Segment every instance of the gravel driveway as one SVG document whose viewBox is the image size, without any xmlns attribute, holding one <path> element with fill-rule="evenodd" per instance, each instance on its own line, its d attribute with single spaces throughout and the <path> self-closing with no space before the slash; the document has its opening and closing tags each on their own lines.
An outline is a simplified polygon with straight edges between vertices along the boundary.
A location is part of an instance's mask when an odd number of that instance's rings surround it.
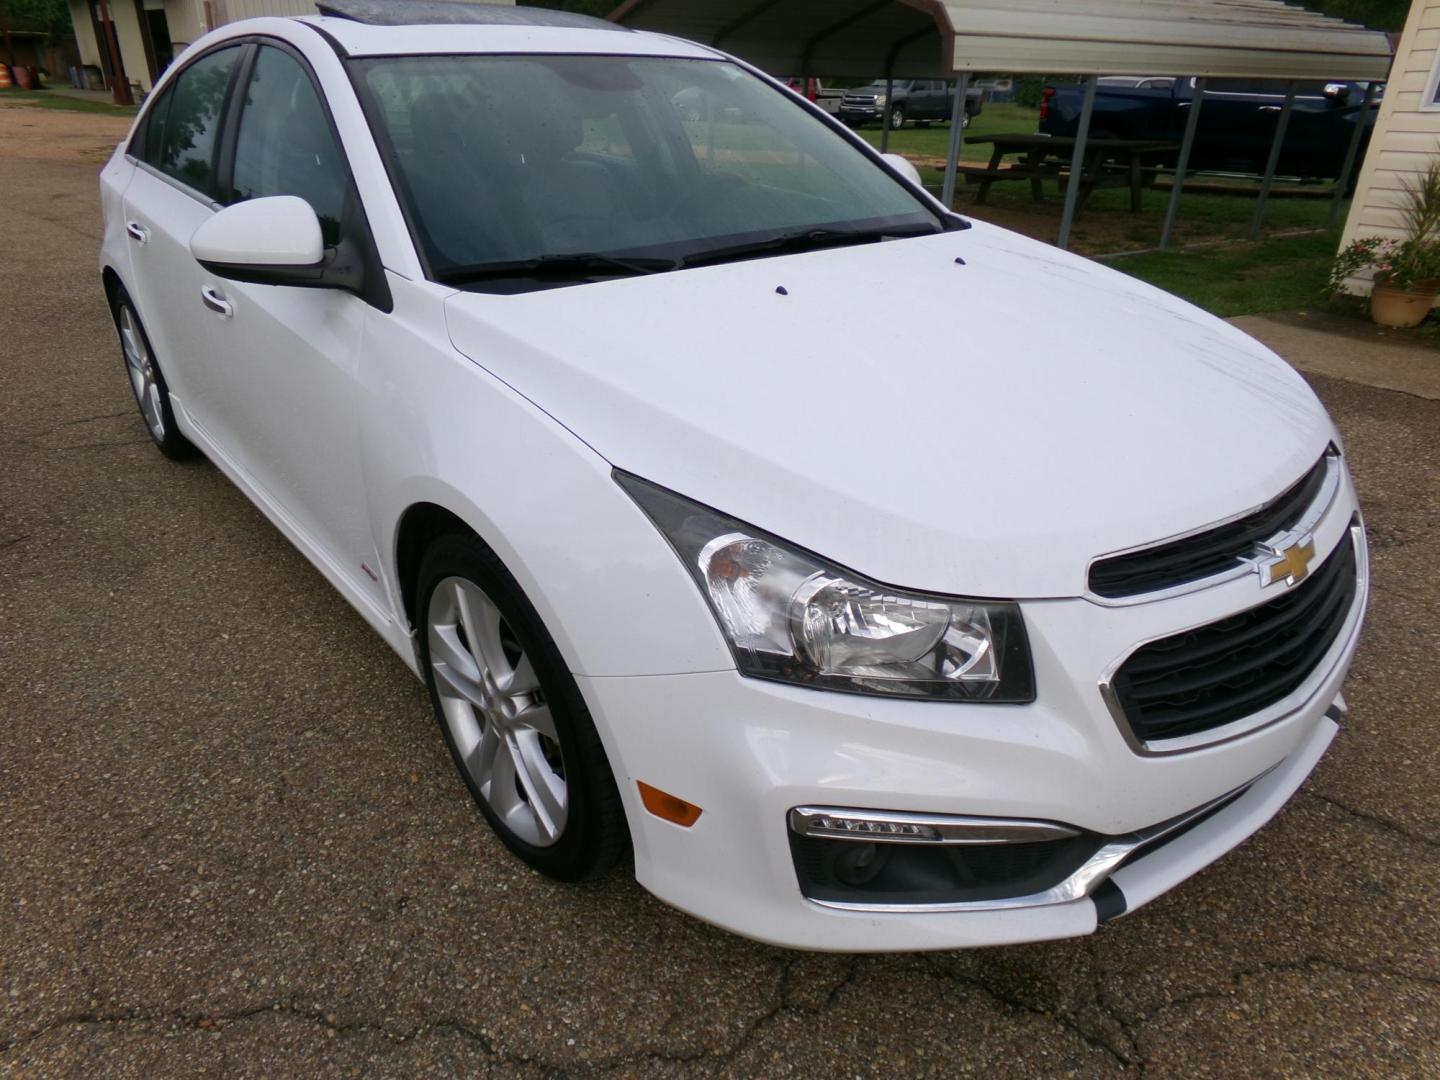
<svg viewBox="0 0 1440 1080">
<path fill-rule="evenodd" d="M 1309 786 L 1253 841 L 1158 902 L 1082 941 L 931 956 L 820 956 L 784 952 L 726 935 L 659 905 L 622 873 L 589 887 L 559 887 L 521 868 L 486 831 L 449 762 L 419 684 L 314 571 L 212 466 L 169 464 L 150 447 L 130 398 L 96 274 L 98 161 L 119 136 L 114 120 L 57 114 L 0 106 L 0 359 L 5 405 L 0 437 L 0 1072 L 37 1076 L 534 1074 L 887 1076 L 908 1075 L 1404 1076 L 1440 1076 L 1440 748 L 1436 737 L 1440 640 L 1440 402 L 1336 380 L 1314 379 L 1345 433 L 1372 530 L 1376 585 L 1368 632 L 1349 689 L 1352 717 Z"/>
</svg>

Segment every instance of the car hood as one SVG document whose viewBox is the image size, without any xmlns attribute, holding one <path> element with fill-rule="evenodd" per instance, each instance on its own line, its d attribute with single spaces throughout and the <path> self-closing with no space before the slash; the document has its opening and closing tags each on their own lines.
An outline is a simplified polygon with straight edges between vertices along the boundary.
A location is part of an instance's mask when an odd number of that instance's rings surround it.
<svg viewBox="0 0 1440 1080">
<path fill-rule="evenodd" d="M 459 292 L 445 300 L 450 336 L 459 351 L 531 400 L 620 469 L 639 475 L 888 584 L 954 594 L 1022 598 L 1080 595 L 1091 558 L 1201 527 L 1270 500 L 1307 471 L 1333 436 L 1329 419 L 1305 382 L 1273 353 L 1227 324 L 1132 277 L 979 222 L 971 230 L 506 296 Z"/>
</svg>

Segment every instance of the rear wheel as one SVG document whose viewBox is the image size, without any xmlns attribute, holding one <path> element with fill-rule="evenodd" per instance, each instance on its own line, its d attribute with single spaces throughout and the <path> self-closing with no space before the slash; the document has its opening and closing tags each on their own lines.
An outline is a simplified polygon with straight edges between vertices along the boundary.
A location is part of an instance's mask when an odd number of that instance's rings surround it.
<svg viewBox="0 0 1440 1080">
<path fill-rule="evenodd" d="M 423 617 L 420 639 L 424 669 L 433 707 L 458 770 L 487 821 L 505 845 L 533 868 L 567 882 L 592 877 L 611 867 L 622 854 L 628 835 L 616 785 L 595 728 L 578 689 L 543 624 L 513 578 L 489 549 L 474 536 L 454 534 L 440 538 L 425 555 L 419 572 L 418 607 Z"/>
<path fill-rule="evenodd" d="M 179 431 L 176 425 L 167 385 L 142 324 L 127 293 L 121 287 L 114 298 L 112 310 L 130 385 L 148 434 L 163 454 L 176 461 L 196 456 L 197 450 Z"/>
</svg>

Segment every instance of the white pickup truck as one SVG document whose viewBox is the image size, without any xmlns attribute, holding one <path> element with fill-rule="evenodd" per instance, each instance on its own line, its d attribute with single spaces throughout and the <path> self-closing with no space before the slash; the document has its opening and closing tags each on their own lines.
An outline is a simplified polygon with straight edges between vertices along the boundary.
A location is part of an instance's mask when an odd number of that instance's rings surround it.
<svg viewBox="0 0 1440 1080">
<path fill-rule="evenodd" d="M 814 78 L 790 77 L 784 80 L 788 88 L 818 105 L 826 112 L 832 115 L 838 115 L 846 91 L 839 89 L 831 89 L 825 86 L 821 80 Z"/>
</svg>

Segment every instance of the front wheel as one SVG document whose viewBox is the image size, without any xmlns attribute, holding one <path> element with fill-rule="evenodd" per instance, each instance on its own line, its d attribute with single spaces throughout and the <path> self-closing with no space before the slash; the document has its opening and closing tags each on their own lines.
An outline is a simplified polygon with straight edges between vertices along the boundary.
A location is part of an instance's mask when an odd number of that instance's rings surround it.
<svg viewBox="0 0 1440 1080">
<path fill-rule="evenodd" d="M 904 126 L 906 114 L 903 107 L 897 106 L 891 110 L 890 119 L 890 125 L 892 130 L 900 130 Z"/>
<path fill-rule="evenodd" d="M 113 300 L 112 310 L 130 385 L 147 432 L 159 450 L 170 459 L 181 460 L 195 457 L 197 450 L 179 431 L 175 421 L 167 384 L 131 298 L 119 287 Z"/>
<path fill-rule="evenodd" d="M 609 869 L 622 854 L 628 835 L 618 792 L 598 735 L 575 681 L 531 604 L 496 556 L 474 536 L 453 534 L 439 539 L 423 559 L 418 582 L 422 661 L 432 703 L 454 761 L 473 798 L 500 840 L 526 863 L 550 877 L 568 881 L 587 879 Z"/>
</svg>

